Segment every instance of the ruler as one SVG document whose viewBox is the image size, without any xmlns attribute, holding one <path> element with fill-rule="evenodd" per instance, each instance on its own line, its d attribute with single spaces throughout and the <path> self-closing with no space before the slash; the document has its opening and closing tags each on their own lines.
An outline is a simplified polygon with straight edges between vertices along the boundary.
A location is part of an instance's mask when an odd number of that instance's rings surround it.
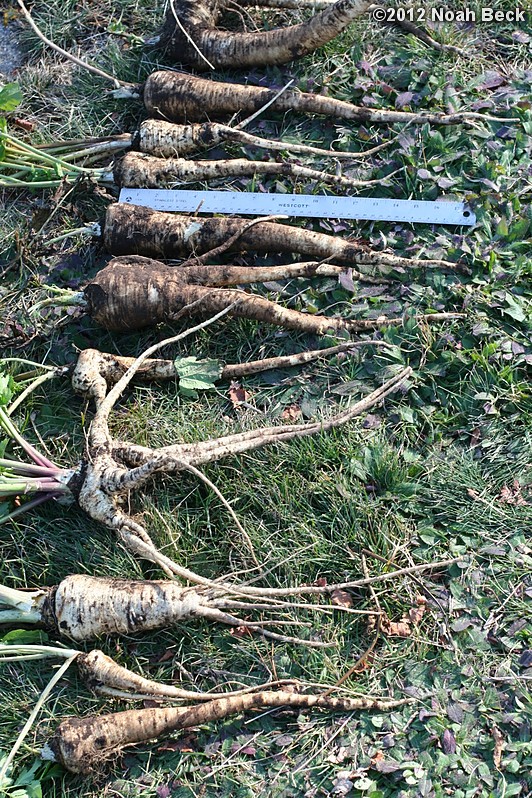
<svg viewBox="0 0 532 798">
<path fill-rule="evenodd" d="M 465 203 L 450 201 L 399 200 L 383 198 L 248 192 L 122 188 L 119 197 L 119 202 L 148 207 L 158 211 L 179 212 L 217 213 L 264 216 L 279 214 L 296 217 L 371 220 L 448 225 L 462 225 L 471 226 L 476 223 L 476 217 L 471 208 Z"/>
</svg>

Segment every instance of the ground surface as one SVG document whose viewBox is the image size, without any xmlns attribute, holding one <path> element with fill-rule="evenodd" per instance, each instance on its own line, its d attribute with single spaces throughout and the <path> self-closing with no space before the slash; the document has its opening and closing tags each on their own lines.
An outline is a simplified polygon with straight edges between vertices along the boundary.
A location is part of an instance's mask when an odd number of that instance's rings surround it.
<svg viewBox="0 0 532 798">
<path fill-rule="evenodd" d="M 403 328 L 382 334 L 396 349 L 246 381 L 247 404 L 234 408 L 226 386 L 192 400 L 181 397 L 177 387 L 136 388 L 119 407 L 112 424 L 117 435 L 140 443 L 198 439 L 296 414 L 315 418 L 371 389 L 404 361 L 416 370 L 408 390 L 347 430 L 213 465 L 205 470 L 232 503 L 274 585 L 359 576 L 361 550 L 366 548 L 371 574 L 459 555 L 461 561 L 440 574 L 398 580 L 379 587 L 376 597 L 394 624 L 409 617 L 409 628 L 382 630 L 371 653 L 344 686 L 354 693 L 414 696 L 420 704 L 394 713 L 339 717 L 276 711 L 229 721 L 130 751 L 107 771 L 84 781 L 39 763 L 38 751 L 61 716 L 121 709 L 121 704 L 92 697 L 70 672 L 57 688 L 17 760 L 9 796 L 27 796 L 179 796 L 404 796 L 505 797 L 530 794 L 532 757 L 530 681 L 532 660 L 530 524 L 532 520 L 531 258 L 532 27 L 524 28 L 510 23 L 436 26 L 435 37 L 464 48 L 468 57 L 436 52 L 410 36 L 364 21 L 318 53 L 284 69 L 253 70 L 244 78 L 280 87 L 293 77 L 299 87 L 385 108 L 475 109 L 520 118 L 521 123 L 481 123 L 470 129 L 397 128 L 398 142 L 372 163 L 378 176 L 405 169 L 373 195 L 434 199 L 442 195 L 473 200 L 479 220 L 473 231 L 387 224 L 318 222 L 316 229 L 363 236 L 404 254 L 464 259 L 470 273 L 445 273 L 418 268 L 383 287 L 338 285 L 331 281 L 268 286 L 271 294 L 307 311 L 329 308 L 371 317 L 383 312 L 408 314 Z M 107 335 L 85 318 L 68 318 L 61 309 L 35 326 L 26 309 L 42 295 L 41 282 L 77 288 L 107 257 L 96 245 L 76 238 L 51 246 L 46 240 L 98 218 L 114 194 L 84 185 L 65 197 L 52 219 L 53 195 L 6 193 L 0 222 L 3 258 L 1 335 L 6 354 L 52 364 L 72 363 L 80 347 L 135 355 L 164 334 L 156 330 L 141 336 Z M 336 645 L 325 653 L 231 635 L 228 629 L 190 622 L 155 635 L 99 642 L 104 651 L 149 676 L 207 690 L 224 683 L 252 684 L 270 677 L 294 676 L 334 685 L 373 643 L 376 632 L 367 621 L 299 613 Z M 51 584 L 74 572 L 138 578 L 161 575 L 123 552 L 108 531 L 89 521 L 75 507 L 46 506 L 2 529 L 0 581 L 15 587 Z M 17 76 L 25 96 L 16 116 L 35 124 L 32 142 L 133 131 L 144 114 L 141 105 L 112 99 L 104 82 L 67 64 L 24 30 L 19 43 L 27 57 Z M 117 4 L 53 0 L 35 6 L 35 19 L 56 42 L 127 80 L 141 80 L 166 59 L 142 40 L 156 33 L 164 3 L 122 0 Z M 188 476 L 168 479 L 132 502 L 161 547 L 188 566 L 211 577 L 247 569 L 251 563 L 218 499 Z M 28 437 L 65 465 L 78 462 L 91 412 L 63 379 L 37 391 L 16 418 Z M 199 335 L 180 351 L 234 362 L 323 344 L 249 323 L 224 322 Z M 0 746 L 6 752 L 51 674 L 52 664 L 14 665 L 2 668 Z M 279 119 L 270 109 L 255 129 L 357 150 L 388 132 L 286 115 Z M 431 329 L 415 323 L 416 310 L 465 310 L 466 318 Z M 365 590 L 352 596 L 357 608 L 374 609 L 375 597 Z M 273 17 L 254 11 L 248 23 L 266 24 Z M 272 181 L 264 187 L 291 191 L 290 184 Z M 370 169 L 347 165 L 345 172 L 366 175 Z M 501 0 L 494 7 L 511 11 L 513 3 Z M 252 189 L 252 183 L 235 182 L 234 189 Z M 323 190 L 300 184 L 295 190 Z"/>
</svg>

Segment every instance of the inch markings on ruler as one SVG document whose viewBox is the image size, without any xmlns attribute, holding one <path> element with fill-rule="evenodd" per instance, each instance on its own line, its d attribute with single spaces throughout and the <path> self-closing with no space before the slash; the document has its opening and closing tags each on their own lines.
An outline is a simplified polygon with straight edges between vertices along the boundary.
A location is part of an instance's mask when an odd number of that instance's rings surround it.
<svg viewBox="0 0 532 798">
<path fill-rule="evenodd" d="M 297 217 L 369 220 L 416 223 L 473 226 L 476 222 L 475 214 L 467 204 L 451 201 L 398 200 L 382 198 L 315 195 L 217 191 L 134 189 L 122 188 L 118 201 L 162 211 L 179 212 L 219 213 L 262 216 L 280 214 Z"/>
</svg>

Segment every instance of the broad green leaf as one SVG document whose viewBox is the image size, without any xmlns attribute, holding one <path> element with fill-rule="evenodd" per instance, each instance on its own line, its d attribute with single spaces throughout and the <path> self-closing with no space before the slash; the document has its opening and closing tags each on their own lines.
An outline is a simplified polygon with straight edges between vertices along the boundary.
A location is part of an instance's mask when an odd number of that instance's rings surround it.
<svg viewBox="0 0 532 798">
<path fill-rule="evenodd" d="M 496 235 L 503 237 L 508 236 L 508 224 L 507 219 L 503 217 L 497 225 L 496 230 Z"/>
<path fill-rule="evenodd" d="M 210 390 L 214 388 L 216 382 L 220 379 L 222 371 L 222 365 L 219 361 L 210 359 L 203 360 L 199 360 L 194 356 L 183 358 L 176 358 L 174 361 L 174 366 L 179 377 L 179 387 L 181 392 L 185 395 L 195 395 L 195 390 Z"/>
<path fill-rule="evenodd" d="M 19 86 L 17 83 L 7 83 L 0 90 L 0 110 L 2 111 L 11 112 L 19 105 L 23 98 L 23 96 Z"/>
<path fill-rule="evenodd" d="M 39 780 L 35 778 L 37 772 L 42 765 L 42 760 L 36 760 L 31 767 L 25 769 L 19 773 L 15 781 L 15 787 L 28 787 L 35 789 L 36 784 L 40 789 L 40 784 Z"/>
<path fill-rule="evenodd" d="M 518 299 L 506 291 L 505 300 L 508 307 L 502 309 L 503 313 L 511 317 L 517 321 L 525 321 L 526 315 L 522 300 Z"/>
<path fill-rule="evenodd" d="M 512 242 L 517 241 L 523 241 L 527 236 L 529 231 L 530 223 L 530 219 L 523 218 L 511 225 L 508 236 L 508 240 Z"/>
<path fill-rule="evenodd" d="M 10 375 L 0 372 L 0 406 L 4 406 L 8 404 L 13 396 L 14 390 L 14 384 L 13 379 Z"/>
<path fill-rule="evenodd" d="M 9 792 L 10 798 L 42 798 L 42 792 L 41 787 L 39 782 L 32 782 L 31 784 L 27 785 L 23 788 L 14 790 Z"/>
<path fill-rule="evenodd" d="M 0 640 L 2 644 L 17 645 L 23 645 L 42 644 L 48 637 L 40 630 L 32 630 L 17 629 L 9 631 Z"/>
</svg>

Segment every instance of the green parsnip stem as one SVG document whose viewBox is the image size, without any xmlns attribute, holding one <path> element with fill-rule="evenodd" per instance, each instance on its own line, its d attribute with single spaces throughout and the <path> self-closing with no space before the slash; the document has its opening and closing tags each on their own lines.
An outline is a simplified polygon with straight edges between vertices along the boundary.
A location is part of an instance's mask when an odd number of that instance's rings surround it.
<svg viewBox="0 0 532 798">
<path fill-rule="evenodd" d="M 0 520 L 0 524 L 15 518 L 23 512 L 36 506 L 45 501 L 63 496 L 71 496 L 69 484 L 76 471 L 72 469 L 62 469 L 36 450 L 21 434 L 11 420 L 9 413 L 10 408 L 6 409 L 0 406 L 0 426 L 23 450 L 34 462 L 30 464 L 8 457 L 0 458 L 0 497 L 20 499 L 31 495 L 31 499 L 22 502 L 20 506 L 3 515 Z"/>
</svg>

